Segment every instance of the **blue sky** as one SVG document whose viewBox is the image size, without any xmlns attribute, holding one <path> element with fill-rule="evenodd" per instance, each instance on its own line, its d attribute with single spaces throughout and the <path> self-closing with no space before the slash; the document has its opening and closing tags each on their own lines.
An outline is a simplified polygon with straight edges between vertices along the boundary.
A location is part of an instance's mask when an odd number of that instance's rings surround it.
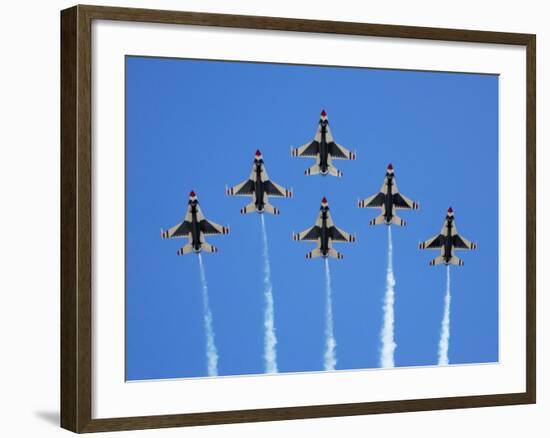
<svg viewBox="0 0 550 438">
<path fill-rule="evenodd" d="M 330 261 L 333 289 L 334 330 L 337 343 L 337 369 L 361 369 L 378 367 L 387 251 L 385 226 L 371 227 L 367 222 L 379 213 L 371 209 L 358 209 L 355 202 L 379 191 L 388 162 L 393 164 L 399 191 L 421 204 L 420 210 L 399 213 L 409 223 L 405 228 L 394 228 L 395 314 L 396 366 L 436 365 L 445 285 L 445 268 L 427 266 L 438 251 L 419 251 L 416 243 L 439 233 L 447 208 L 453 206 L 459 233 L 478 244 L 478 250 L 458 253 L 465 261 L 465 267 L 452 267 L 451 333 L 449 359 L 452 365 L 498 361 L 498 76 L 485 75 L 128 57 L 126 63 L 126 367 L 128 380 L 205 376 L 206 372 L 205 344 L 198 260 L 194 254 L 178 257 L 175 251 L 187 241 L 181 239 L 161 240 L 159 231 L 180 222 L 186 210 L 188 191 L 195 190 L 207 219 L 232 227 L 228 236 L 209 236 L 208 241 L 219 248 L 218 254 L 204 254 L 221 376 L 263 373 L 263 303 L 261 222 L 258 214 L 240 215 L 239 210 L 250 198 L 224 196 L 224 188 L 248 178 L 255 150 L 261 149 L 271 180 L 294 190 L 295 198 L 271 200 L 281 211 L 281 216 L 266 215 L 270 250 L 280 373 L 323 370 L 324 336 L 324 271 L 322 259 L 306 260 L 304 256 L 315 244 L 292 241 L 291 234 L 314 224 L 322 196 L 327 196 L 336 225 L 358 235 L 356 244 L 334 244 L 346 258 Z M 335 161 L 336 166 L 345 173 L 343 178 L 302 175 L 314 160 L 290 157 L 290 149 L 312 140 L 322 108 L 326 109 L 335 141 L 357 152 L 357 161 Z"/>
</svg>

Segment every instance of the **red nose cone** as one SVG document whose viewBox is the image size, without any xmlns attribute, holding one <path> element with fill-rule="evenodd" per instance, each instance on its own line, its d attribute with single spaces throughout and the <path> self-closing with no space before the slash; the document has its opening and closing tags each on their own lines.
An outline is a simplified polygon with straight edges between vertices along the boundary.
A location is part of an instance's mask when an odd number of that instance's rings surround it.
<svg viewBox="0 0 550 438">
<path fill-rule="evenodd" d="M 194 191 L 191 191 L 189 194 L 190 197 L 195 197 L 196 195 Z"/>
<path fill-rule="evenodd" d="M 387 168 L 389 170 L 393 170 L 393 167 L 391 163 L 390 163 Z"/>
<path fill-rule="evenodd" d="M 448 212 L 449 213 L 453 213 L 453 211 L 452 207 L 449 207 Z"/>
<path fill-rule="evenodd" d="M 327 197 L 323 197 L 322 202 L 323 204 L 327 204 L 328 202 L 326 198 Z"/>
<path fill-rule="evenodd" d="M 323 109 L 321 113 L 322 118 L 323 117 L 326 117 L 327 114 L 324 109 Z"/>
<path fill-rule="evenodd" d="M 261 154 L 260 150 L 257 150 L 255 156 L 256 154 L 256 158 L 257 157 L 261 156 Z"/>
</svg>

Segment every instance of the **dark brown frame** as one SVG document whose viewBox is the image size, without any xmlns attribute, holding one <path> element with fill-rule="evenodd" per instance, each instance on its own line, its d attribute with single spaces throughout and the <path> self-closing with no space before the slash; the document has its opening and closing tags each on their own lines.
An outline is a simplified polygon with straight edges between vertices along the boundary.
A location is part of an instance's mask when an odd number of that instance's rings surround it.
<svg viewBox="0 0 550 438">
<path fill-rule="evenodd" d="M 295 19 L 105 7 L 80 5 L 61 11 L 61 426 L 77 433 L 137 429 L 343 416 L 536 403 L 536 153 L 535 148 L 536 126 L 536 35 L 510 33 Z M 527 164 L 527 191 L 526 298 L 527 302 L 526 339 L 526 392 L 505 394 L 313 406 L 119 418 L 91 419 L 92 393 L 91 247 L 92 243 L 91 194 L 92 161 L 91 150 L 91 20 L 112 20 L 306 32 L 516 45 L 525 46 L 527 55 L 526 70 L 527 133 L 526 138 Z"/>
</svg>

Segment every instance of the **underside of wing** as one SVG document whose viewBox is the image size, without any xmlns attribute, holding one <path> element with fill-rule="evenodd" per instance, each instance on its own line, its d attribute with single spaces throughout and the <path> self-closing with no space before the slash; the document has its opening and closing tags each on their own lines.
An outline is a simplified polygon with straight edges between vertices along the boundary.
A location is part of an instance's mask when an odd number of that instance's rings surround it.
<svg viewBox="0 0 550 438">
<path fill-rule="evenodd" d="M 381 192 L 378 193 L 366 199 L 359 201 L 358 206 L 360 208 L 372 208 L 381 207 L 384 203 L 385 199 L 385 195 Z"/>
<path fill-rule="evenodd" d="M 319 142 L 315 140 L 313 141 L 293 150 L 292 148 L 292 156 L 309 157 L 316 157 L 319 152 Z"/>
<path fill-rule="evenodd" d="M 457 234 L 453 236 L 453 247 L 456 249 L 476 249 L 477 245 L 476 243 L 471 242 L 468 240 Z"/>
<path fill-rule="evenodd" d="M 219 234 L 228 234 L 229 230 L 228 228 L 210 221 L 203 219 L 200 223 L 200 228 L 202 232 L 206 235 Z"/>
<path fill-rule="evenodd" d="M 253 194 L 254 192 L 254 183 L 255 182 L 250 179 L 227 189 L 227 194 L 233 196 L 249 196 Z"/>
<path fill-rule="evenodd" d="M 314 226 L 302 232 L 295 234 L 294 235 L 294 240 L 307 241 L 317 241 L 320 237 L 320 228 L 316 225 L 314 225 Z"/>
<path fill-rule="evenodd" d="M 355 240 L 355 236 L 350 234 L 335 226 L 334 226 L 330 228 L 330 234 L 333 241 L 348 242 L 354 242 Z"/>
<path fill-rule="evenodd" d="M 333 159 L 337 159 L 354 160 L 355 158 L 355 154 L 344 147 L 334 142 L 333 142 L 329 144 L 329 153 L 332 157 Z"/>
<path fill-rule="evenodd" d="M 440 234 L 437 235 L 419 244 L 419 248 L 422 249 L 436 249 L 441 248 L 443 239 L 443 236 Z"/>
<path fill-rule="evenodd" d="M 399 193 L 395 193 L 393 196 L 393 205 L 398 209 L 416 209 L 418 208 L 418 204 Z"/>
<path fill-rule="evenodd" d="M 288 190 L 281 186 L 271 181 L 267 181 L 264 183 L 264 187 L 265 193 L 266 193 L 270 196 L 277 197 L 291 197 L 292 193 Z"/>
<path fill-rule="evenodd" d="M 191 225 L 189 221 L 184 221 L 172 227 L 168 230 L 163 232 L 162 235 L 163 238 L 179 238 L 186 237 L 191 231 Z"/>
</svg>

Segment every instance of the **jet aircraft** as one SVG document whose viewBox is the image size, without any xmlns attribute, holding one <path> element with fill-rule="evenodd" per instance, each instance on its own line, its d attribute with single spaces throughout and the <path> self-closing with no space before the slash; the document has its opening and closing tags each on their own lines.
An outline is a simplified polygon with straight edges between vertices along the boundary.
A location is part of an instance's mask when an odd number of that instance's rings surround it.
<svg viewBox="0 0 550 438">
<path fill-rule="evenodd" d="M 358 208 L 381 208 L 381 214 L 369 222 L 372 225 L 378 225 L 383 223 L 387 225 L 392 224 L 402 226 L 406 225 L 405 221 L 396 215 L 396 209 L 419 209 L 419 204 L 407 198 L 398 192 L 392 164 L 390 163 L 385 174 L 384 181 L 379 193 L 375 194 L 368 198 L 358 202 Z"/>
<path fill-rule="evenodd" d="M 177 251 L 177 255 L 182 255 L 192 252 L 198 253 L 202 250 L 213 253 L 218 252 L 218 249 L 205 241 L 205 235 L 224 234 L 229 234 L 229 228 L 224 226 L 219 225 L 206 219 L 205 218 L 199 205 L 195 192 L 191 191 L 189 195 L 188 207 L 187 212 L 182 222 L 165 231 L 161 229 L 161 238 L 188 238 L 188 243 Z"/>
<path fill-rule="evenodd" d="M 317 257 L 321 257 L 325 258 L 330 257 L 342 259 L 343 255 L 332 248 L 333 242 L 356 242 L 355 235 L 350 234 L 336 227 L 334 224 L 330 214 L 327 200 L 325 196 L 322 200 L 319 214 L 316 222 L 314 226 L 305 230 L 300 233 L 293 233 L 293 239 L 297 241 L 313 241 L 317 242 L 317 248 L 306 254 L 306 258 L 309 259 Z"/>
<path fill-rule="evenodd" d="M 454 250 L 473 250 L 477 248 L 477 244 L 469 241 L 458 234 L 455 224 L 453 209 L 450 207 L 447 212 L 447 215 L 440 233 L 437 235 L 419 244 L 419 249 L 440 249 L 442 254 L 430 261 L 429 265 L 432 266 L 440 264 L 464 266 L 464 261 L 454 255 Z"/>
<path fill-rule="evenodd" d="M 291 148 L 291 156 L 310 157 L 316 158 L 316 164 L 305 170 L 305 175 L 311 175 L 320 174 L 324 176 L 328 174 L 339 177 L 343 176 L 343 173 L 334 167 L 332 163 L 333 159 L 356 160 L 356 154 L 350 151 L 344 147 L 334 142 L 329 126 L 326 112 L 324 109 L 321 113 L 317 131 L 313 140 L 298 148 Z"/>
<path fill-rule="evenodd" d="M 230 188 L 226 188 L 226 194 L 232 196 L 252 196 L 252 202 L 241 209 L 241 214 L 250 213 L 254 211 L 261 213 L 266 212 L 277 215 L 281 212 L 269 203 L 268 196 L 277 197 L 284 197 L 288 198 L 292 197 L 292 192 L 275 183 L 269 179 L 265 166 L 261 152 L 257 150 L 255 155 L 251 173 L 248 179 L 235 186 Z"/>
</svg>

